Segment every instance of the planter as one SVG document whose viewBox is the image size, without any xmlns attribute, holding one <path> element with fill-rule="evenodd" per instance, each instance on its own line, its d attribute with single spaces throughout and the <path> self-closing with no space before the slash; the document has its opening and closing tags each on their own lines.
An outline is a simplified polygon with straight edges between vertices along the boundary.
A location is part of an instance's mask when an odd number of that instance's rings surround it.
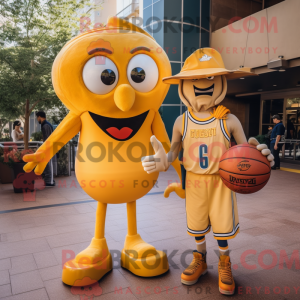
<svg viewBox="0 0 300 300">
<path fill-rule="evenodd" d="M 6 164 L 2 164 L 4 163 L 0 162 L 0 182 L 3 184 L 12 183 L 13 181 L 13 170 Z"/>
<path fill-rule="evenodd" d="M 16 163 L 14 164 L 12 170 L 13 168 L 13 181 L 14 179 L 13 184 L 14 192 L 17 193 L 23 193 L 23 189 L 22 188 L 18 188 L 14 187 L 16 186 L 16 180 L 18 180 L 18 175 L 21 173 L 25 173 L 25 170 L 24 172 L 23 168 L 26 163 L 22 162 L 18 163 Z"/>
<path fill-rule="evenodd" d="M 36 190 L 42 190 L 46 187 L 44 181 L 41 176 L 37 176 L 33 171 L 28 173 L 26 173 L 23 169 L 23 168 L 26 163 L 22 162 L 23 163 L 15 163 L 13 166 L 13 175 L 14 179 L 13 184 L 14 192 L 17 193 L 23 193 L 23 198 L 24 202 L 35 201 Z"/>
</svg>

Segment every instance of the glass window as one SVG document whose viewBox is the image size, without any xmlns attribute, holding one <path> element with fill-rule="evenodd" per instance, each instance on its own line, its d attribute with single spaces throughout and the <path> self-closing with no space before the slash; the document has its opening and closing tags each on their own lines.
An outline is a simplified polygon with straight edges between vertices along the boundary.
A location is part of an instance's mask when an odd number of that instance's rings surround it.
<svg viewBox="0 0 300 300">
<path fill-rule="evenodd" d="M 160 20 L 163 20 L 164 16 L 164 4 L 163 0 L 159 1 L 153 4 L 153 16 L 154 16 Z"/>
<path fill-rule="evenodd" d="M 180 106 L 161 106 L 159 110 L 159 112 L 165 125 L 168 135 L 171 141 L 173 128 L 175 121 L 180 114 Z"/>
<path fill-rule="evenodd" d="M 144 28 L 146 25 L 150 25 L 152 22 L 152 6 L 148 6 L 150 7 L 145 8 L 143 12 L 143 22 Z"/>
<path fill-rule="evenodd" d="M 300 139 L 300 98 L 289 98 L 288 100 L 287 98 L 286 111 L 286 120 L 287 138 L 290 139 Z"/>
<path fill-rule="evenodd" d="M 147 7 L 152 4 L 152 0 L 144 0 L 143 5 L 145 7 Z"/>
<path fill-rule="evenodd" d="M 200 1 L 198 0 L 185 0 L 184 3 L 183 22 L 191 24 L 200 26 Z"/>
<path fill-rule="evenodd" d="M 181 24 L 177 23 L 168 22 L 164 22 L 164 46 L 166 53 L 167 51 L 168 56 L 171 61 L 177 61 L 181 62 L 181 29 L 180 31 Z"/>
<path fill-rule="evenodd" d="M 152 25 L 151 26 L 153 34 L 153 36 L 157 43 L 163 48 L 164 48 L 164 32 L 163 28 L 164 24 L 163 22 L 158 22 Z"/>
<path fill-rule="evenodd" d="M 170 88 L 168 93 L 164 101 L 164 104 L 180 104 L 181 102 L 181 101 L 178 94 L 178 85 L 170 85 Z M 181 63 L 171 63 L 172 71 L 172 75 L 175 75 L 179 73 L 181 69 Z"/>
<path fill-rule="evenodd" d="M 200 45 L 199 41 L 200 35 L 200 28 L 192 25 L 185 25 L 184 23 L 183 28 L 183 60 L 185 61 L 187 57 L 189 57 L 192 53 L 198 49 L 199 49 Z"/>
<path fill-rule="evenodd" d="M 263 101 L 263 114 L 262 123 L 265 124 L 271 124 L 271 112 L 270 114 L 271 106 L 271 101 L 269 100 L 265 100 L 267 101 Z M 265 132 L 266 131 L 263 131 L 263 135 Z"/>
<path fill-rule="evenodd" d="M 201 30 L 201 48 L 208 47 L 210 46 L 210 42 L 209 40 L 210 36 L 209 32 L 205 31 L 206 30 Z"/>
<path fill-rule="evenodd" d="M 145 27 L 143 27 L 143 31 L 144 30 L 150 34 L 151 35 L 153 35 L 152 25 Z"/>
<path fill-rule="evenodd" d="M 273 126 L 274 125 L 273 123 L 272 116 L 276 114 L 278 114 L 283 120 L 283 111 L 284 99 L 275 99 L 273 100 L 267 100 L 263 101 L 263 112 L 262 125 L 269 125 Z M 268 133 L 263 131 L 262 134 L 265 134 Z M 264 128 L 268 128 L 267 127 L 263 127 L 263 129 L 264 131 Z"/>
<path fill-rule="evenodd" d="M 164 0 L 165 5 L 165 9 L 164 18 L 168 20 L 181 21 L 181 20 L 182 0 Z"/>
<path fill-rule="evenodd" d="M 206 29 L 209 30 L 210 28 L 210 0 L 202 0 L 201 15 L 201 27 Z"/>
</svg>

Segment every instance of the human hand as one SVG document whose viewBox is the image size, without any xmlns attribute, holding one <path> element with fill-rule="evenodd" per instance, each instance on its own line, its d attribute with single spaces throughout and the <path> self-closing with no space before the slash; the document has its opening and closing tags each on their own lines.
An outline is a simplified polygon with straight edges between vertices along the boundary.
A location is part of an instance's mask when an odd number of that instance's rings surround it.
<svg viewBox="0 0 300 300">
<path fill-rule="evenodd" d="M 159 140 L 158 141 L 154 135 L 150 138 L 151 143 L 155 152 L 155 155 L 148 156 L 144 157 L 143 156 L 141 160 L 145 171 L 149 174 L 156 172 L 166 171 L 169 167 L 167 154 L 166 154 L 164 149 L 163 146 Z"/>
<path fill-rule="evenodd" d="M 275 164 L 274 160 L 274 156 L 272 155 L 270 150 L 268 149 L 267 145 L 263 144 L 259 144 L 259 143 L 255 138 L 251 137 L 248 141 L 249 144 L 256 147 L 257 149 L 257 150 L 261 151 L 262 155 L 266 156 L 269 162 L 270 162 L 270 166 L 273 167 Z M 276 150 L 278 149 L 273 148 Z"/>
</svg>

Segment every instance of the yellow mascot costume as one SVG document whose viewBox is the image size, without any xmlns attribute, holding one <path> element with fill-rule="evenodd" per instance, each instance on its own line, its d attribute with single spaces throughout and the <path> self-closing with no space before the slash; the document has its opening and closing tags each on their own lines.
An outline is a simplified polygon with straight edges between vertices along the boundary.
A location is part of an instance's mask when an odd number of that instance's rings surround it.
<svg viewBox="0 0 300 300">
<path fill-rule="evenodd" d="M 163 78 L 171 75 L 171 66 L 166 54 L 151 36 L 140 28 L 124 20 L 114 17 L 109 19 L 106 27 L 93 30 L 83 33 L 68 42 L 56 57 L 52 71 L 52 79 L 56 94 L 70 111 L 68 115 L 35 154 L 25 156 L 24 159 L 27 163 L 23 169 L 27 172 L 34 170 L 36 174 L 41 174 L 47 163 L 55 153 L 73 137 L 80 132 L 79 146 L 76 159 L 76 176 L 81 186 L 87 194 L 98 202 L 96 214 L 95 235 L 88 247 L 63 266 L 62 281 L 69 285 L 87 285 L 98 280 L 112 269 L 112 259 L 105 238 L 105 221 L 107 204 L 127 203 L 128 231 L 121 257 L 121 265 L 138 276 L 150 277 L 165 273 L 169 268 L 166 254 L 145 242 L 137 232 L 136 213 L 136 200 L 147 194 L 156 182 L 159 173 L 146 174 L 140 162 L 142 156 L 147 156 L 153 153 L 149 140 L 153 134 L 164 143 L 165 151 L 169 150 L 170 142 L 158 110 L 170 88 L 162 82 Z M 180 178 L 180 165 L 178 159 L 173 164 Z"/>
<path fill-rule="evenodd" d="M 227 79 L 255 75 L 248 69 L 226 70 L 220 53 L 211 48 L 200 48 L 187 58 L 180 73 L 163 79 L 166 84 L 177 84 L 180 99 L 187 106 L 187 111 L 177 118 L 173 128 L 172 145 L 170 153 L 165 154 L 161 144 L 154 135 L 151 139 L 156 153 L 152 156 L 145 157 L 142 162 L 145 171 L 149 174 L 167 170 L 171 163 L 176 161 L 178 155 L 182 149 L 182 173 L 187 175 L 182 180 L 182 185 L 172 185 L 165 192 L 166 197 L 173 190 L 181 197 L 186 197 L 187 230 L 188 234 L 195 237 L 197 250 L 193 251 L 193 259 L 191 263 L 181 275 L 181 282 L 186 285 L 194 285 L 201 276 L 207 273 L 205 236 L 212 228 L 214 237 L 218 241 L 219 251 L 219 263 L 218 267 L 219 279 L 219 289 L 222 294 L 230 295 L 234 294 L 235 284 L 232 274 L 227 240 L 234 238 L 239 231 L 239 225 L 236 198 L 234 193 L 222 183 L 219 173 L 219 160 L 223 153 L 229 149 L 231 135 L 235 138 L 237 144 L 242 144 L 247 142 L 241 123 L 228 109 L 220 104 L 224 99 L 227 91 Z M 249 144 L 256 146 L 261 153 L 268 158 L 272 167 L 274 158 L 266 145 L 260 145 L 255 138 L 249 138 Z"/>
</svg>

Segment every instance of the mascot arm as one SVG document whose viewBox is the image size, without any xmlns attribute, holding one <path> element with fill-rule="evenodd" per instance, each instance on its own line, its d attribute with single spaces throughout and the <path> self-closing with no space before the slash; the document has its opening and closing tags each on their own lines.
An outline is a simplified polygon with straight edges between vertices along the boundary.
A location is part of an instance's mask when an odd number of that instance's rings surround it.
<svg viewBox="0 0 300 300">
<path fill-rule="evenodd" d="M 70 112 L 44 143 L 42 145 L 34 154 L 24 155 L 23 160 L 28 163 L 24 166 L 24 172 L 31 172 L 35 167 L 35 173 L 38 175 L 42 174 L 47 164 L 54 155 L 71 139 L 80 131 L 81 127 L 81 121 L 80 116 Z"/>
<path fill-rule="evenodd" d="M 159 113 L 157 111 L 152 124 L 152 131 L 156 138 L 161 142 L 166 153 L 168 153 L 168 167 L 172 164 L 178 175 L 180 179 L 181 177 L 181 170 L 179 161 L 177 157 L 178 157 L 179 152 L 180 148 L 178 147 L 174 147 L 175 142 L 173 137 L 172 142 L 172 147 L 171 149 L 171 144 L 162 119 Z"/>
<path fill-rule="evenodd" d="M 152 131 L 155 136 L 151 138 L 151 142 L 153 143 L 154 149 L 158 155 L 157 149 L 159 149 L 159 141 L 162 141 L 164 150 L 168 154 L 167 156 L 168 158 L 166 164 L 166 169 L 172 164 L 178 175 L 181 180 L 181 167 L 180 163 L 178 159 L 178 155 L 181 148 L 181 140 L 182 136 L 181 135 L 182 117 L 179 117 L 176 121 L 173 129 L 172 146 L 170 146 L 170 142 L 163 122 L 159 113 L 157 112 L 154 119 L 152 126 Z M 181 181 L 180 183 L 173 183 L 168 186 L 165 191 L 164 194 L 165 197 L 168 198 L 170 193 L 174 192 L 181 198 L 185 199 L 185 191 L 182 187 Z M 143 161 L 143 166 L 147 168 L 148 163 Z M 151 158 L 147 161 L 152 160 Z M 158 139 L 157 141 L 156 136 Z"/>
<path fill-rule="evenodd" d="M 229 114 L 228 113 L 226 123 L 230 136 L 233 135 L 234 138 L 237 144 L 240 144 L 247 143 L 247 140 L 243 129 L 241 124 L 239 120 L 235 115 Z"/>
<path fill-rule="evenodd" d="M 239 144 L 247 143 L 247 139 L 246 138 L 241 124 L 237 117 L 231 114 L 229 114 L 227 120 L 227 126 L 230 136 L 232 133 L 238 145 Z M 271 168 L 274 164 L 274 157 L 271 153 L 271 152 L 265 144 L 259 144 L 259 142 L 254 138 L 250 138 L 248 141 L 249 144 L 256 147 L 259 151 L 261 151 L 262 155 L 266 156 L 267 158 L 270 162 Z"/>
</svg>

